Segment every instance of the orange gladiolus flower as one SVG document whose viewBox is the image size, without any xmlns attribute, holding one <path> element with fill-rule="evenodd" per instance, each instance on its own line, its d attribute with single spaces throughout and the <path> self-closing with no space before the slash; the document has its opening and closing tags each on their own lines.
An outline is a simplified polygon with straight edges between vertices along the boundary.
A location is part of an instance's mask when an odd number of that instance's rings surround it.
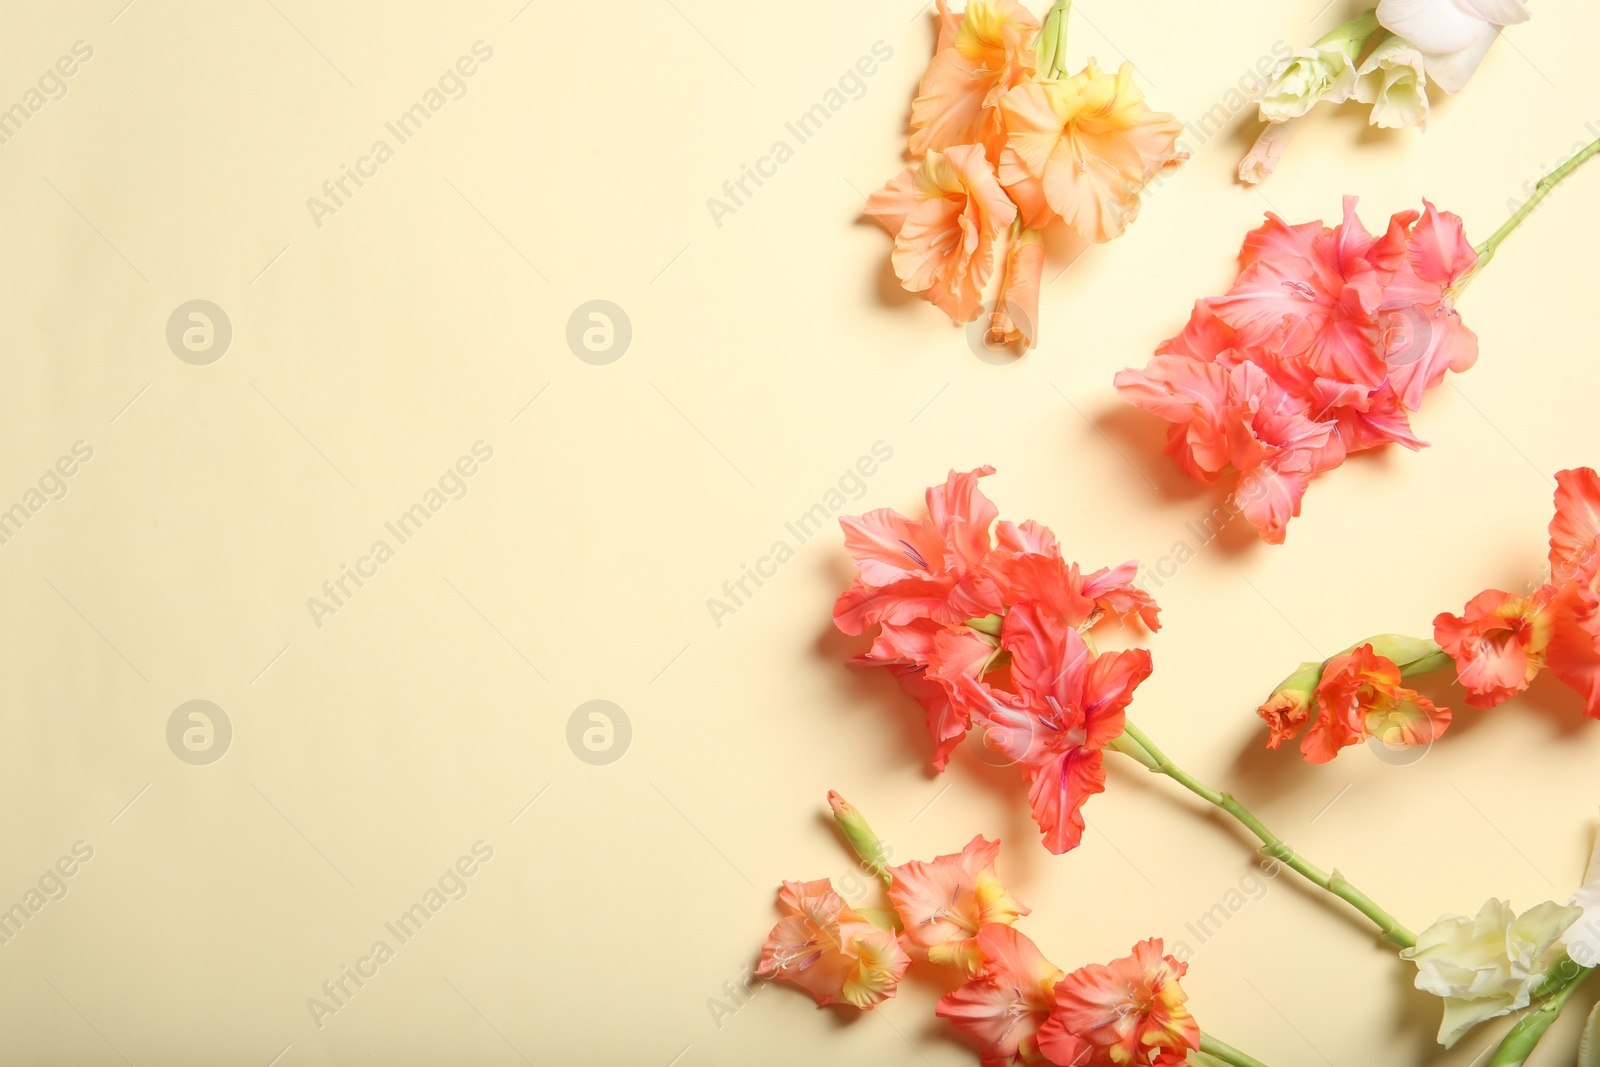
<svg viewBox="0 0 1600 1067">
<path fill-rule="evenodd" d="M 1069 78 L 1032 80 L 1009 91 L 999 100 L 1006 131 L 1006 146 L 999 158 L 999 181 L 1021 209 L 1025 226 L 1040 229 L 1058 215 L 1088 241 L 1103 242 L 1119 236 L 1138 214 L 1142 190 L 1155 174 L 1188 158 L 1174 148 L 1182 126 L 1172 115 L 1151 111 L 1132 79 L 1133 66 L 1125 62 L 1115 75 L 1101 71 L 1092 59 L 1083 71 Z"/>
<path fill-rule="evenodd" d="M 968 143 L 982 145 L 990 158 L 997 157 L 1006 140 L 999 104 L 1001 96 L 1034 72 L 1036 63 L 1031 43 L 1040 26 L 1036 19 L 1015 0 L 971 0 L 959 20 L 949 10 L 945 0 L 938 0 L 939 36 L 936 53 L 924 75 L 912 105 L 910 149 L 914 157 Z"/>
<path fill-rule="evenodd" d="M 1016 218 L 1016 209 L 1001 188 L 980 145 L 960 145 L 945 152 L 931 151 L 918 167 L 909 168 L 868 199 L 864 213 L 876 219 L 896 238 L 891 264 L 905 289 L 924 293 L 957 323 L 968 323 L 979 314 L 983 291 L 994 269 L 994 242 Z"/>
</svg>

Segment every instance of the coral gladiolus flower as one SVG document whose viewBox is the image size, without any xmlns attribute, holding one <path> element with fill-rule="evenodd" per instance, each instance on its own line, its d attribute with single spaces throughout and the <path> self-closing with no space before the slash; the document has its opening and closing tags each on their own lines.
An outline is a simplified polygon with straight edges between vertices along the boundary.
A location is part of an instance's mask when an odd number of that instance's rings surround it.
<svg viewBox="0 0 1600 1067">
<path fill-rule="evenodd" d="M 1236 501 L 1269 542 L 1280 542 L 1312 476 L 1340 464 L 1348 453 L 1396 442 L 1414 449 L 1426 446 L 1410 432 L 1407 416 L 1448 371 L 1464 371 L 1477 359 L 1477 342 L 1450 304 L 1449 291 L 1478 261 L 1457 218 L 1432 207 L 1396 214 L 1382 237 L 1369 235 L 1354 214 L 1355 200 L 1346 198 L 1344 222 L 1336 229 L 1313 223 L 1291 226 L 1274 215 L 1247 236 L 1241 251 L 1242 272 L 1227 295 L 1198 301 L 1183 332 L 1163 343 L 1145 369 L 1120 371 L 1114 380 L 1122 398 L 1172 423 L 1166 450 L 1190 476 L 1210 482 L 1231 465 L 1241 476 Z"/>
<path fill-rule="evenodd" d="M 1006 604 L 1033 600 L 1046 608 L 1062 626 L 1081 631 L 1108 614 L 1122 617 L 1137 616 L 1150 630 L 1159 630 L 1159 607 L 1148 593 L 1134 585 L 1138 565 L 1132 561 L 1083 576 L 1077 564 L 1064 561 L 1056 537 L 1047 529 L 1030 520 L 1018 525 L 1002 520 L 996 528 L 996 552 L 989 557 L 987 568 Z"/>
<path fill-rule="evenodd" d="M 988 339 L 991 344 L 1004 345 L 1022 341 L 1025 348 L 1032 348 L 1036 342 L 1039 298 L 1045 256 L 1041 233 L 1033 229 L 1023 229 L 1012 242 L 1008 253 L 1000 296 L 993 313 Z"/>
<path fill-rule="evenodd" d="M 973 713 L 985 724 L 992 746 L 1021 765 L 1030 784 L 1029 805 L 1049 851 L 1058 855 L 1077 847 L 1086 827 L 1080 810 L 1089 797 L 1104 790 L 1103 749 L 1124 732 L 1126 710 L 1138 685 L 1152 672 L 1151 654 L 1141 648 L 1093 655 L 1077 630 L 1063 627 L 1035 602 L 1014 605 L 1005 618 L 1000 645 L 1012 655 L 1011 674 L 1016 693 L 987 688 L 969 699 L 978 708 Z"/>
<path fill-rule="evenodd" d="M 1542 668 L 1554 625 L 1548 609 L 1555 587 L 1545 587 L 1529 598 L 1518 598 L 1499 590 L 1484 591 L 1468 602 L 1461 617 L 1444 612 L 1435 618 L 1435 640 L 1456 662 L 1459 682 L 1468 690 L 1467 702 L 1474 707 L 1487 709 L 1524 690 Z"/>
<path fill-rule="evenodd" d="M 982 145 L 991 159 L 997 157 L 1005 138 L 999 104 L 1002 94 L 1035 72 L 1036 60 L 1031 44 L 1040 27 L 1034 16 L 1014 0 L 971 0 L 957 22 L 944 0 L 938 0 L 939 26 L 937 49 L 912 103 L 910 150 L 915 157 L 961 145 Z"/>
<path fill-rule="evenodd" d="M 1008 925 L 987 925 L 978 930 L 977 941 L 982 957 L 982 972 L 964 986 L 940 998 L 935 1012 L 978 1041 L 982 1067 L 1011 1067 L 1016 1064 L 1041 1062 L 1036 1034 L 1048 1016 L 1055 986 L 1064 973 L 1047 960 L 1029 938 Z"/>
<path fill-rule="evenodd" d="M 1546 657 L 1553 674 L 1584 697 L 1588 717 L 1600 718 L 1600 475 L 1588 467 L 1557 472 L 1556 513 L 1550 525 L 1550 567 L 1558 589 L 1553 604 L 1554 630 Z"/>
<path fill-rule="evenodd" d="M 1001 97 L 1007 144 L 999 159 L 999 179 L 1022 210 L 1024 225 L 1040 229 L 1058 215 L 1088 241 L 1103 242 L 1119 236 L 1137 215 L 1144 186 L 1162 169 L 1181 163 L 1188 156 L 1174 148 L 1183 126 L 1172 115 L 1149 110 L 1132 78 L 1133 66 L 1125 62 L 1115 76 L 1101 71 L 1092 60 L 1082 72 L 1066 79 L 1047 79 L 1021 84 Z"/>
<path fill-rule="evenodd" d="M 1051 1013 L 1036 1035 L 1041 1053 L 1052 1063 L 1082 1067 L 1176 1067 L 1186 1062 L 1189 1052 L 1200 1048 L 1200 1027 L 1187 1007 L 1179 981 L 1188 967 L 1163 951 L 1163 941 L 1152 939 L 1136 944 L 1131 955 L 1106 965 L 1092 964 L 1062 977 L 1055 983 Z"/>
<path fill-rule="evenodd" d="M 784 915 L 772 930 L 764 946 L 757 976 L 785 980 L 804 988 L 820 1005 L 845 1004 L 867 1010 L 892 996 L 911 961 L 893 931 L 879 928 L 850 908 L 825 879 L 804 882 L 785 881 L 779 895 L 779 906 Z"/>
<path fill-rule="evenodd" d="M 1549 561 L 1554 582 L 1562 583 L 1573 582 L 1593 584 L 1600 569 L 1600 475 L 1590 468 L 1580 468 L 1557 472 L 1556 512 L 1549 526 L 1550 542 Z"/>
<path fill-rule="evenodd" d="M 1451 720 L 1450 710 L 1435 707 L 1427 698 L 1401 686 L 1401 670 L 1393 661 L 1377 654 L 1369 643 L 1329 660 L 1315 692 L 1319 714 L 1302 744 L 1302 753 L 1308 762 L 1325 763 L 1333 759 L 1342 748 L 1375 737 L 1389 745 L 1429 744 L 1444 732 Z"/>
<path fill-rule="evenodd" d="M 1000 843 L 988 841 L 979 835 L 958 854 L 937 856 L 932 862 L 914 861 L 888 868 L 893 878 L 889 888 L 890 901 L 905 927 L 906 937 L 912 944 L 925 950 L 929 961 L 961 967 L 970 978 L 982 971 L 984 960 L 977 938 L 981 929 L 994 924 L 1008 926 L 1030 911 L 1013 898 L 994 872 Z"/>
<path fill-rule="evenodd" d="M 978 489 L 978 479 L 994 473 L 994 467 L 984 466 L 965 473 L 950 472 L 945 484 L 926 490 L 929 518 L 915 521 L 887 508 L 840 520 L 847 546 L 859 571 L 850 588 L 836 600 L 834 623 L 846 634 L 859 635 L 875 623 L 904 624 L 924 618 L 940 623 L 959 622 L 1001 610 L 998 588 L 982 567 L 992 547 L 990 529 L 999 511 Z"/>
<path fill-rule="evenodd" d="M 940 152 L 929 152 L 920 165 L 906 170 L 869 199 L 863 213 L 878 220 L 896 239 L 891 263 L 905 290 L 924 293 L 956 323 L 967 323 L 977 316 L 986 284 L 994 269 L 994 242 L 1013 222 L 1018 211 L 1001 187 L 980 145 L 959 145 Z"/>
</svg>

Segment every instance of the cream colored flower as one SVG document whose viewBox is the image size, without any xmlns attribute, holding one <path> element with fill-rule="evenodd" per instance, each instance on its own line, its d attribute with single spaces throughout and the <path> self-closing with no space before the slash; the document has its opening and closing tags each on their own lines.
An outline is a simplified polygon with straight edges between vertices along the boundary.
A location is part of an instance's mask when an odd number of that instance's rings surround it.
<svg viewBox="0 0 1600 1067">
<path fill-rule="evenodd" d="M 1370 34 L 1376 30 L 1377 22 L 1370 12 L 1338 27 L 1308 48 L 1297 51 L 1282 63 L 1267 88 L 1259 106 L 1260 117 L 1263 121 L 1278 123 L 1303 116 L 1319 102 L 1339 103 L 1348 99 L 1355 86 L 1357 74 L 1356 60 Z"/>
<path fill-rule="evenodd" d="M 1423 53 L 1429 77 L 1447 93 L 1458 92 L 1474 72 L 1504 26 L 1524 22 L 1531 16 L 1525 0 L 1380 0 L 1376 9 L 1376 17 L 1386 29 L 1411 41 Z"/>
<path fill-rule="evenodd" d="M 1590 967 L 1600 965 L 1600 840 L 1597 840 L 1583 885 L 1568 903 L 1582 911 L 1581 918 L 1572 924 L 1563 935 L 1563 941 L 1571 958 L 1581 966 Z"/>
<path fill-rule="evenodd" d="M 1425 59 L 1421 52 L 1403 37 L 1391 36 L 1379 45 L 1360 67 L 1353 93 L 1354 100 L 1373 105 L 1369 118 L 1370 124 L 1386 128 L 1414 126 L 1425 130 L 1429 112 Z"/>
<path fill-rule="evenodd" d="M 1517 916 L 1507 902 L 1492 899 L 1485 903 L 1475 919 L 1457 915 L 1444 915 L 1419 935 L 1416 946 L 1402 951 L 1399 955 L 1418 964 L 1416 987 L 1445 999 L 1444 1014 L 1437 1040 L 1449 1048 L 1474 1025 L 1528 1006 L 1533 992 L 1564 952 L 1561 936 L 1582 914 L 1579 908 L 1544 902 Z"/>
</svg>

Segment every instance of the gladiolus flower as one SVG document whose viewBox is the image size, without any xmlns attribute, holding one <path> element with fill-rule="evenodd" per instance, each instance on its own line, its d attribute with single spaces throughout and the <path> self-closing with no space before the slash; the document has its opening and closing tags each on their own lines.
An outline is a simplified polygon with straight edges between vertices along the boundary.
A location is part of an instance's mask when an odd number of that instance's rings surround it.
<svg viewBox="0 0 1600 1067">
<path fill-rule="evenodd" d="M 1264 122 L 1279 123 L 1302 117 L 1319 102 L 1340 103 L 1348 98 L 1356 83 L 1356 60 L 1367 38 L 1378 25 L 1369 13 L 1341 25 L 1308 48 L 1299 50 L 1283 62 L 1266 89 L 1259 106 L 1259 115 Z"/>
<path fill-rule="evenodd" d="M 1371 644 L 1365 644 L 1350 652 L 1330 659 L 1314 694 L 1319 713 L 1302 744 L 1302 753 L 1308 762 L 1325 763 L 1333 759 L 1341 749 L 1373 737 L 1389 745 L 1428 745 L 1445 731 L 1451 720 L 1450 710 L 1438 708 L 1428 699 L 1400 685 L 1401 669 L 1392 661 L 1375 653 Z"/>
<path fill-rule="evenodd" d="M 1582 886 L 1567 903 L 1580 910 L 1581 916 L 1562 934 L 1562 940 L 1571 959 L 1580 966 L 1593 967 L 1600 965 L 1600 841 L 1596 842 Z"/>
<path fill-rule="evenodd" d="M 911 960 L 892 930 L 881 929 L 849 907 L 825 879 L 806 882 L 784 882 L 778 896 L 782 917 L 767 938 L 756 974 L 762 978 L 787 980 L 803 988 L 820 1005 L 845 1004 L 866 1010 L 893 996 Z"/>
<path fill-rule="evenodd" d="M 1526 21 L 1531 15 L 1524 0 L 1380 0 L 1376 9 L 1377 20 L 1388 30 L 1414 43 L 1424 56 L 1428 75 L 1448 93 L 1458 92 L 1475 71 L 1504 26 Z"/>
<path fill-rule="evenodd" d="M 1402 950 L 1400 956 L 1418 964 L 1416 987 L 1446 999 L 1438 1041 L 1451 1048 L 1467 1031 L 1483 1021 L 1523 1009 L 1563 952 L 1562 935 L 1582 914 L 1579 908 L 1544 902 L 1518 916 L 1505 901 L 1490 899 L 1473 920 L 1461 915 L 1445 915 L 1419 934 L 1416 946 Z"/>
<path fill-rule="evenodd" d="M 1546 659 L 1553 673 L 1586 700 L 1586 715 L 1600 719 L 1600 475 L 1588 467 L 1557 472 L 1556 513 L 1550 524 L 1550 567 L 1557 589 L 1552 608 L 1554 627 Z"/>
<path fill-rule="evenodd" d="M 1032 348 L 1036 340 L 1040 289 L 1044 264 L 1044 248 L 1040 231 L 1033 229 L 1021 229 L 1008 250 L 1001 292 L 993 314 L 988 339 L 990 344 L 1005 345 L 1021 341 L 1025 348 Z"/>
<path fill-rule="evenodd" d="M 1060 978 L 1055 984 L 1050 1015 L 1037 1034 L 1038 1048 L 1050 1062 L 1085 1067 L 1176 1067 L 1187 1062 L 1188 1054 L 1200 1047 L 1200 1027 L 1187 1007 L 1179 981 L 1188 967 L 1163 951 L 1163 941 L 1152 939 L 1136 944 L 1131 955 L 1106 965 L 1092 964 Z"/>
<path fill-rule="evenodd" d="M 1093 655 L 1077 630 L 1065 628 L 1033 601 L 1013 606 L 1005 618 L 1000 645 L 1011 654 L 1011 676 L 1016 693 L 990 689 L 971 695 L 975 715 L 984 723 L 993 747 L 1020 763 L 1030 784 L 1029 804 L 1048 850 L 1059 855 L 1079 845 L 1085 825 L 1080 809 L 1089 797 L 1104 790 L 1103 749 L 1124 731 L 1125 712 L 1138 685 L 1152 672 L 1151 657 L 1143 648 Z"/>
<path fill-rule="evenodd" d="M 1000 610 L 999 590 L 982 566 L 992 547 L 990 528 L 999 512 L 978 487 L 979 479 L 994 473 L 994 467 L 984 466 L 965 473 L 950 472 L 945 484 L 927 489 L 928 519 L 912 520 L 891 509 L 877 509 L 862 516 L 841 518 L 846 547 L 858 566 L 858 576 L 835 604 L 834 620 L 843 632 L 855 635 L 878 623 L 902 625 L 923 619 L 952 624 Z"/>
<path fill-rule="evenodd" d="M 1376 48 L 1360 67 L 1352 94 L 1357 101 L 1373 105 L 1369 117 L 1369 124 L 1387 128 L 1417 127 L 1426 130 L 1429 108 L 1424 57 L 1410 42 L 1401 37 L 1391 36 Z"/>
<path fill-rule="evenodd" d="M 1026 82 L 1007 92 L 1000 102 L 1006 128 L 1006 147 L 999 157 L 999 180 L 1022 210 L 1024 226 L 1042 228 L 1058 215 L 1087 241 L 1104 242 L 1120 235 L 1137 215 L 1144 186 L 1162 169 L 1181 163 L 1187 156 L 1174 148 L 1183 126 L 1169 114 L 1154 112 L 1145 105 L 1142 93 L 1132 81 L 1133 67 L 1125 62 L 1115 76 L 1101 71 L 1091 59 L 1085 70 L 1069 78 Z"/>
<path fill-rule="evenodd" d="M 889 899 L 904 925 L 907 940 L 925 951 L 929 961 L 961 967 L 969 978 L 983 970 L 984 958 L 977 938 L 980 930 L 996 924 L 1008 926 L 1030 911 L 1013 898 L 994 872 L 1000 844 L 979 835 L 958 854 L 940 855 L 930 862 L 914 861 L 888 868 L 893 878 L 889 888 Z"/>
<path fill-rule="evenodd" d="M 1015 0 L 970 0 L 958 21 L 949 11 L 946 0 L 937 0 L 940 32 L 935 55 L 923 77 L 912 105 L 910 151 L 916 157 L 962 145 L 982 145 L 991 159 L 996 158 L 1005 140 L 999 107 L 1000 96 L 1034 72 L 1037 63 L 1031 44 L 1040 27 L 1036 18 Z"/>
<path fill-rule="evenodd" d="M 1468 602 L 1461 617 L 1444 612 L 1435 619 L 1435 640 L 1456 662 L 1459 682 L 1468 690 L 1467 702 L 1474 707 L 1488 709 L 1524 690 L 1544 666 L 1545 652 L 1550 642 L 1554 623 L 1549 608 L 1554 587 L 1546 587 L 1530 597 L 1520 599 L 1499 590 L 1484 591 Z"/>
<path fill-rule="evenodd" d="M 1381 238 L 1370 235 L 1355 216 L 1355 199 L 1346 198 L 1344 222 L 1336 229 L 1313 223 L 1292 226 L 1275 216 L 1247 236 L 1241 251 L 1241 274 L 1228 294 L 1198 301 L 1183 332 L 1163 343 L 1145 369 L 1120 371 L 1114 381 L 1122 398 L 1172 423 L 1166 450 L 1190 476 L 1210 482 L 1230 466 L 1240 473 L 1237 503 L 1269 542 L 1278 543 L 1312 476 L 1340 464 L 1348 453 L 1391 443 L 1424 448 L 1408 427 L 1407 415 L 1448 371 L 1464 371 L 1477 359 L 1476 337 L 1462 325 L 1446 294 L 1478 262 L 1457 218 L 1424 203 L 1424 211 L 1397 213 Z"/>
<path fill-rule="evenodd" d="M 957 323 L 968 323 L 978 314 L 984 288 L 994 269 L 994 242 L 1016 218 L 1016 208 L 1002 189 L 980 145 L 958 145 L 941 152 L 930 151 L 918 166 L 909 168 L 869 199 L 863 213 L 879 221 L 896 239 L 890 262 L 906 290 L 923 293 Z"/>
<path fill-rule="evenodd" d="M 1049 1015 L 1054 989 L 1063 972 L 1047 960 L 1029 938 L 1008 925 L 987 925 L 978 930 L 977 941 L 983 965 L 977 977 L 940 999 L 935 1012 L 978 1041 L 982 1067 L 1011 1067 L 1016 1064 L 1033 1064 L 1041 1061 L 1036 1033 Z"/>
</svg>

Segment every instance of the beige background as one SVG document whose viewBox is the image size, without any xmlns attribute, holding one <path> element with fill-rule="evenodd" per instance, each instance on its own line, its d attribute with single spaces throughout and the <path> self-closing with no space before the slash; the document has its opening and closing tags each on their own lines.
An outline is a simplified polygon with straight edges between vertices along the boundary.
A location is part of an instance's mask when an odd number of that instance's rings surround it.
<svg viewBox="0 0 1600 1067">
<path fill-rule="evenodd" d="M 975 832 L 1004 837 L 1003 873 L 1034 911 L 1025 929 L 1064 967 L 1112 957 L 1149 934 L 1177 940 L 1250 872 L 1242 839 L 1157 781 L 1118 765 L 1079 852 L 1053 859 L 1036 843 L 1018 780 L 963 753 L 936 779 L 912 707 L 883 679 L 847 667 L 828 609 L 849 574 L 835 529 L 809 542 L 719 628 L 705 605 L 880 440 L 894 451 L 851 508 L 912 508 L 949 467 L 998 466 L 986 487 L 1007 517 L 1046 521 L 1086 566 L 1165 555 L 1215 503 L 1155 452 L 1160 429 L 1117 403 L 1109 379 L 1180 327 L 1192 299 L 1227 286 L 1240 237 L 1270 207 L 1295 220 L 1336 217 L 1343 193 L 1360 192 L 1370 225 L 1428 195 L 1484 237 L 1524 188 L 1600 125 L 1599 12 L 1553 3 L 1496 47 L 1466 93 L 1438 105 L 1431 133 L 1374 134 L 1357 111 L 1318 113 L 1260 194 L 1230 181 L 1255 124 L 1242 112 L 1154 195 L 1128 238 L 1048 270 L 1041 349 L 1008 367 L 980 360 L 937 311 L 893 288 L 884 234 L 856 219 L 862 197 L 899 168 L 907 106 L 932 40 L 916 2 L 806 5 L 640 0 L 622 4 L 99 1 L 5 6 L 0 107 L 10 107 L 79 40 L 94 54 L 0 150 L 6 229 L 0 508 L 11 506 L 81 440 L 94 454 L 0 551 L 0 671 L 6 690 L 0 907 L 20 901 L 77 841 L 94 854 L 0 951 L 0 1061 L 21 1064 L 966 1064 L 976 1059 L 930 1012 L 940 987 L 919 978 L 876 1014 L 850 1021 L 775 987 L 719 1021 L 711 1003 L 755 961 L 779 880 L 851 873 L 820 815 L 830 786 L 849 794 L 904 858 L 955 850 Z M 1553 471 L 1600 460 L 1593 432 L 1592 271 L 1600 170 L 1578 176 L 1512 240 L 1462 304 L 1483 345 L 1480 367 L 1432 394 L 1416 425 L 1433 449 L 1360 458 L 1317 482 L 1283 549 L 1228 532 L 1157 589 L 1167 623 L 1134 712 L 1177 759 L 1242 795 L 1312 859 L 1339 866 L 1413 927 L 1502 894 L 1521 907 L 1572 891 L 1593 840 L 1599 741 L 1571 695 L 1550 684 L 1488 716 L 1471 713 L 1420 764 L 1393 767 L 1358 749 L 1323 769 L 1263 756 L 1252 706 L 1294 664 L 1381 629 L 1419 631 L 1487 584 L 1517 585 L 1540 569 Z M 1198 948 L 1187 987 L 1204 1026 L 1272 1064 L 1469 1064 L 1485 1039 L 1434 1055 L 1437 1009 L 1349 916 L 1280 881 Z M 1304 44 L 1356 10 L 1343 0 L 1242 0 L 1226 7 L 1080 0 L 1071 28 L 1074 57 L 1136 61 L 1153 105 L 1198 120 L 1279 41 Z M 894 52 L 854 99 L 719 228 L 706 205 L 880 40 Z M 568 750 L 568 717 L 593 698 L 615 702 L 633 725 L 625 759 L 593 767 Z M 633 341 L 610 366 L 579 361 L 564 340 L 573 309 L 599 298 L 625 309 Z M 173 309 L 200 298 L 226 310 L 232 345 L 209 366 L 179 361 L 164 338 Z M 233 726 L 224 758 L 194 767 L 168 749 L 168 718 L 194 698 L 216 702 Z M 494 455 L 407 545 L 384 530 L 480 440 Z M 408 944 L 384 929 L 481 840 L 494 854 Z M 384 131 L 480 40 L 493 55 L 407 144 Z M 306 602 L 383 537 L 396 553 L 319 628 Z M 306 1003 L 382 938 L 395 956 L 318 1028 Z M 395 153 L 319 227 L 306 203 L 382 137 Z M 1537 1062 L 1570 1063 L 1576 1010 Z"/>
</svg>

